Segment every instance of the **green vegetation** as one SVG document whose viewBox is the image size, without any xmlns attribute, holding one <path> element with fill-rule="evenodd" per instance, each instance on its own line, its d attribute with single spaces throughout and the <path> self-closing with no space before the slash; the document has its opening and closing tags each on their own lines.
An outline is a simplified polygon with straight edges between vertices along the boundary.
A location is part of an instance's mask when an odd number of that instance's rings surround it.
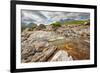
<svg viewBox="0 0 100 73">
<path fill-rule="evenodd" d="M 55 22 L 51 24 L 53 27 L 60 27 L 61 25 L 61 23 L 59 22 Z"/>
<path fill-rule="evenodd" d="M 22 33 L 24 29 L 25 31 L 25 27 L 21 27 L 21 31 Z"/>
<path fill-rule="evenodd" d="M 62 26 L 60 25 L 77 25 L 84 24 L 86 22 L 90 22 L 90 20 L 75 20 L 71 21 L 67 21 L 62 23 L 58 22 L 55 22 L 51 24 L 53 27 L 53 28 L 57 27 L 55 28 L 60 27 Z"/>
<path fill-rule="evenodd" d="M 55 22 L 51 24 L 51 25 L 53 29 L 53 31 L 55 31 L 60 27 L 61 27 L 62 24 L 59 22 Z"/>
<path fill-rule="evenodd" d="M 89 22 L 89 20 L 76 20 L 72 21 L 62 23 L 67 25 L 68 23 L 68 25 L 71 24 L 84 24 L 85 22 Z"/>
<path fill-rule="evenodd" d="M 37 24 L 33 24 L 31 28 L 33 29 L 37 27 Z"/>
<path fill-rule="evenodd" d="M 23 24 L 22 23 L 21 30 L 22 33 L 24 29 L 25 30 L 27 28 L 29 28 L 28 31 L 32 31 L 33 29 L 37 27 L 37 24 L 31 23 L 27 25 Z"/>
</svg>

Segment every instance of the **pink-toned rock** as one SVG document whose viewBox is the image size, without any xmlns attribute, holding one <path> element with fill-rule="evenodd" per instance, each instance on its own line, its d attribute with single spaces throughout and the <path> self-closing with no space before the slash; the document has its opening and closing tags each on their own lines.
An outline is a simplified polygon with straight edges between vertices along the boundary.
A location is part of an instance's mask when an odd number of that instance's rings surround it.
<svg viewBox="0 0 100 73">
<path fill-rule="evenodd" d="M 51 60 L 52 61 L 70 61 L 74 59 L 70 56 L 67 55 L 69 54 L 65 51 L 61 50 L 59 51 L 55 54 Z"/>
<path fill-rule="evenodd" d="M 35 46 L 37 52 L 38 51 L 42 51 L 43 49 L 44 48 L 50 45 L 49 44 L 47 41 L 35 41 L 33 45 Z"/>
</svg>

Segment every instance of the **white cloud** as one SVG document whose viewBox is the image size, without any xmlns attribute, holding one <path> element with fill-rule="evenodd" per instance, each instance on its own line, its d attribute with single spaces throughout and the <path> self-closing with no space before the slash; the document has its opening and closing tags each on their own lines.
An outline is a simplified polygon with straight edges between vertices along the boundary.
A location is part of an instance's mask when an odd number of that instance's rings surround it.
<svg viewBox="0 0 100 73">
<path fill-rule="evenodd" d="M 32 22 L 38 24 L 49 24 L 53 22 L 58 21 L 61 19 L 66 19 L 70 18 L 71 19 L 89 19 L 90 17 L 89 13 L 80 13 L 76 12 L 78 13 L 74 12 L 63 12 L 49 11 L 43 11 L 29 10 L 22 10 L 22 23 L 25 23 L 23 22 L 27 23 L 31 23 Z"/>
</svg>

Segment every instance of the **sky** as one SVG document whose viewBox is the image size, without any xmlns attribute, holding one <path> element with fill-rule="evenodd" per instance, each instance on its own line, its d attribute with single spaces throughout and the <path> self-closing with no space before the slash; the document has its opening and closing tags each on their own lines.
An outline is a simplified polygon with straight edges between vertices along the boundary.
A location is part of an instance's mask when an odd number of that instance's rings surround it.
<svg viewBox="0 0 100 73">
<path fill-rule="evenodd" d="M 67 12 L 53 11 L 47 11 L 33 10 L 21 10 L 21 22 L 25 24 L 33 23 L 38 24 L 46 24 L 44 25 L 49 24 L 50 24 L 54 22 L 59 21 L 62 19 L 62 20 L 67 19 L 81 20 L 85 20 L 90 19 L 90 13 L 75 12 Z"/>
</svg>

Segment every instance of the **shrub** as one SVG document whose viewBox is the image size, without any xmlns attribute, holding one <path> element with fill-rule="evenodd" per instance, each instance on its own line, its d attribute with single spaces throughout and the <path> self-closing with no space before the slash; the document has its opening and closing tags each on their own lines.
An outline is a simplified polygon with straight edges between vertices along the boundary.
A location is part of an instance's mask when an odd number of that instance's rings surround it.
<svg viewBox="0 0 100 73">
<path fill-rule="evenodd" d="M 61 23 L 60 22 L 57 22 L 50 24 L 54 27 L 61 27 Z"/>
<path fill-rule="evenodd" d="M 58 27 L 61 27 L 61 23 L 60 22 L 56 22 L 51 24 L 53 28 L 54 31 L 56 31 Z"/>
<path fill-rule="evenodd" d="M 37 26 L 37 24 L 33 24 L 32 29 L 36 28 Z"/>
<path fill-rule="evenodd" d="M 41 24 L 35 29 L 40 30 L 45 29 L 47 27 L 43 24 Z"/>
</svg>

